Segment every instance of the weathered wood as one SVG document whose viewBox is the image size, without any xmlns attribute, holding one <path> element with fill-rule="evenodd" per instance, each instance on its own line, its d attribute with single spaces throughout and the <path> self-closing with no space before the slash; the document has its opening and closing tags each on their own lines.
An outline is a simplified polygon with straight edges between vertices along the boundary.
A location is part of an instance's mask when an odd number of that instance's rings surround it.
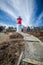
<svg viewBox="0 0 43 65">
<path fill-rule="evenodd" d="M 10 40 L 19 41 L 30 42 L 40 42 L 38 41 L 29 40 L 17 39 L 12 39 Z"/>
<path fill-rule="evenodd" d="M 32 59 L 26 58 L 25 57 L 22 61 L 24 62 L 33 64 L 38 65 L 43 65 L 43 62 L 40 62 Z"/>
<path fill-rule="evenodd" d="M 19 65 L 21 61 L 23 55 L 23 51 L 22 51 L 19 57 L 17 65 Z"/>
</svg>

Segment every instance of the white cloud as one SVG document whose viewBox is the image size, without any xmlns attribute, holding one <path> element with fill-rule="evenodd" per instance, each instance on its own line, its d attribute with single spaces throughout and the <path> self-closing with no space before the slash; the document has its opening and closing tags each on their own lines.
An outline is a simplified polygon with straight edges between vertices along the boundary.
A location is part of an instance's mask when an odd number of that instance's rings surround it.
<svg viewBox="0 0 43 65">
<path fill-rule="evenodd" d="M 34 7 L 35 1 L 33 0 L 1 0 L 0 3 L 0 8 L 10 14 L 10 15 L 16 19 L 19 15 L 20 16 L 23 18 L 23 24 L 27 26 L 28 25 L 32 25 L 30 21 L 32 17 L 34 14 L 33 14 L 35 9 L 35 5 Z"/>
<path fill-rule="evenodd" d="M 0 26 L 6 26 L 7 28 L 8 25 L 4 23 L 0 23 Z"/>
<path fill-rule="evenodd" d="M 35 25 L 38 26 L 40 26 L 38 25 L 42 22 L 43 14 L 43 10 L 36 21 Z"/>
<path fill-rule="evenodd" d="M 8 24 L 6 24 L 2 22 L 1 24 L 0 22 L 0 26 L 6 26 L 6 28 L 10 26 L 15 27 L 16 27 L 16 26 Z"/>
</svg>

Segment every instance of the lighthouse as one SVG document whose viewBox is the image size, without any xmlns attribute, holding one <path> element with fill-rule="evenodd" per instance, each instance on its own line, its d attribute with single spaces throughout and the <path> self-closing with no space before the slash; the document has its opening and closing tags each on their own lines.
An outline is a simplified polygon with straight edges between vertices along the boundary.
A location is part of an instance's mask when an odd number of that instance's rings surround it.
<svg viewBox="0 0 43 65">
<path fill-rule="evenodd" d="M 21 32 L 22 28 L 22 18 L 20 17 L 18 18 L 17 19 L 17 32 Z"/>
</svg>

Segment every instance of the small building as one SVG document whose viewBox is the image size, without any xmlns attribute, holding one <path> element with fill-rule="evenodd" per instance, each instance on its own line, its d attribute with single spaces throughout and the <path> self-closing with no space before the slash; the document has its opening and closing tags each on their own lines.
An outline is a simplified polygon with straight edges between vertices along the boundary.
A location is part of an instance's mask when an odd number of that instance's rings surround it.
<svg viewBox="0 0 43 65">
<path fill-rule="evenodd" d="M 30 32 L 30 27 L 29 26 L 27 27 L 24 26 L 23 29 L 24 32 Z"/>
</svg>

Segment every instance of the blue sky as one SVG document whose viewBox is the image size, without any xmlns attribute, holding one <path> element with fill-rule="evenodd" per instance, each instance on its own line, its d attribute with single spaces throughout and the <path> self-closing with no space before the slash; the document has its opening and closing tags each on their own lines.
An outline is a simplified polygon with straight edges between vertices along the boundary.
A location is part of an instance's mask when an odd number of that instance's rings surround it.
<svg viewBox="0 0 43 65">
<path fill-rule="evenodd" d="M 10 15 L 4 11 L 2 10 L 0 10 L 0 24 L 7 25 L 17 26 L 16 25 L 16 20 L 15 19 L 10 16 L 12 15 Z"/>
<path fill-rule="evenodd" d="M 21 17 L 23 20 L 22 19 L 22 24 L 26 26 L 43 26 L 43 0 L 0 0 L 0 25 L 12 26 L 16 26 L 17 24 L 16 25 L 17 21 L 17 19 L 20 15 Z"/>
</svg>

